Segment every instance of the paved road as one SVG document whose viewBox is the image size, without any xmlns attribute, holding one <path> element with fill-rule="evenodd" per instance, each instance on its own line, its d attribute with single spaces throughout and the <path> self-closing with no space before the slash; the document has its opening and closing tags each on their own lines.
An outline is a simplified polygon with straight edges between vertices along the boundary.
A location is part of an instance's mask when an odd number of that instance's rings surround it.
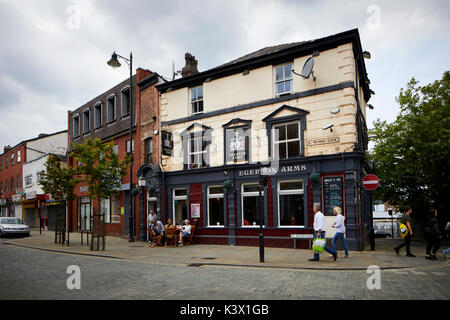
<svg viewBox="0 0 450 320">
<path fill-rule="evenodd" d="M 390 270 L 380 271 L 381 289 L 368 290 L 367 279 L 373 275 L 363 271 L 302 271 L 298 270 L 242 267 L 207 266 L 194 267 L 183 264 L 169 264 L 123 260 L 54 253 L 0 244 L 0 299 L 129 299 L 133 300 L 146 299 L 181 299 L 198 300 L 211 299 L 232 300 L 265 299 L 272 300 L 339 299 L 431 299 L 448 300 L 450 296 L 450 266 L 434 266 L 415 269 Z M 70 265 L 80 266 L 81 275 L 81 289 L 68 290 L 66 282 L 70 275 L 65 272 Z"/>
</svg>

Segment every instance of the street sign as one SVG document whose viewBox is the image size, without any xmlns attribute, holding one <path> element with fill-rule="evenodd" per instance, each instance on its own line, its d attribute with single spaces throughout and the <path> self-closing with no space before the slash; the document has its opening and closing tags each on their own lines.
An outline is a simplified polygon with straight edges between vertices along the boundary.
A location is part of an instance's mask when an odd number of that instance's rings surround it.
<svg viewBox="0 0 450 320">
<path fill-rule="evenodd" d="M 378 177 L 372 174 L 368 174 L 370 175 L 366 175 L 362 180 L 362 186 L 367 190 L 373 190 L 377 188 L 379 184 L 379 180 Z"/>
</svg>

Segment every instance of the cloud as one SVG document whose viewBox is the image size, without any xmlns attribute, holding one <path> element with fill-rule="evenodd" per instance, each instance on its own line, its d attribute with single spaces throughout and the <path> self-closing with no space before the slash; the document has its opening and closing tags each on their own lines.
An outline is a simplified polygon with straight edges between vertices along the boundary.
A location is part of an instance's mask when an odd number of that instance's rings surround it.
<svg viewBox="0 0 450 320">
<path fill-rule="evenodd" d="M 139 67 L 150 69 L 170 78 L 172 74 L 172 60 L 179 71 L 184 65 L 184 53 L 188 51 L 198 59 L 200 72 L 209 69 L 264 47 L 284 43 L 315 39 L 359 27 L 363 48 L 372 52 L 372 59 L 366 63 L 372 87 L 376 94 L 371 101 L 376 109 L 368 112 L 368 125 L 377 117 L 392 119 L 396 109 L 395 96 L 414 71 L 419 80 L 430 81 L 439 78 L 449 66 L 444 54 L 449 51 L 449 1 L 420 2 L 402 1 L 283 1 L 267 0 L 219 1 L 199 0 L 187 2 L 183 0 L 166 1 L 70 0 L 53 1 L 11 0 L 0 0 L 0 111 L 2 122 L 0 126 L 0 147 L 32 138 L 43 132 L 52 132 L 67 128 L 67 111 L 75 109 L 127 78 L 130 73 L 125 66 L 116 70 L 105 65 L 113 51 L 125 56 L 133 51 L 135 69 Z M 440 48 L 438 53 L 432 48 Z"/>
</svg>

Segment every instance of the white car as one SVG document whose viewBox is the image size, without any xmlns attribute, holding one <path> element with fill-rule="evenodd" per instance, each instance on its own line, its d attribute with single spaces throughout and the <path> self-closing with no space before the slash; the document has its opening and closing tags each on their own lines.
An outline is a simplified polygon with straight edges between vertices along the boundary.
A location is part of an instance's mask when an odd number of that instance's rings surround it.
<svg viewBox="0 0 450 320">
<path fill-rule="evenodd" d="M 0 236 L 7 235 L 20 235 L 29 236 L 30 234 L 30 230 L 28 226 L 24 224 L 22 220 L 18 218 L 8 217 L 1 217 L 0 220 Z"/>
</svg>

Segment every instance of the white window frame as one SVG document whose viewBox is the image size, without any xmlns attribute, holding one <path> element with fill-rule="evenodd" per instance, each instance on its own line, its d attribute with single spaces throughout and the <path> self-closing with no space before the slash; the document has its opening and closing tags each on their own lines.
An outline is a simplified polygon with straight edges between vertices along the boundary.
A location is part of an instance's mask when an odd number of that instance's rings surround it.
<svg viewBox="0 0 450 320">
<path fill-rule="evenodd" d="M 115 94 L 112 94 L 106 98 L 106 102 L 107 114 L 106 122 L 109 124 L 110 123 L 114 123 L 112 122 L 117 121 L 117 110 L 116 106 L 117 102 L 117 98 Z M 114 107 L 113 105 L 114 113 L 114 119 L 110 120 L 109 113 L 110 115 L 109 106 L 109 100 L 112 98 L 114 98 Z"/>
<path fill-rule="evenodd" d="M 189 88 L 189 101 L 190 115 L 202 114 L 204 111 L 204 98 L 203 85 L 198 86 Z M 198 88 L 202 88 L 202 99 L 200 99 L 192 100 L 192 90 L 196 90 L 197 93 Z M 201 111 L 194 112 L 193 108 L 193 104 L 200 102 L 201 100 L 203 108 L 203 110 Z M 198 98 L 198 93 L 197 96 Z"/>
<path fill-rule="evenodd" d="M 21 150 L 17 150 L 17 163 L 20 163 L 21 161 Z"/>
<path fill-rule="evenodd" d="M 298 225 L 282 226 L 280 222 L 281 221 L 280 212 L 280 195 L 298 195 L 296 194 L 303 195 L 304 198 L 305 196 L 304 190 L 305 188 L 305 184 L 303 179 L 291 179 L 287 180 L 279 180 L 277 183 L 277 197 L 278 219 L 278 227 L 281 228 L 297 228 L 304 229 L 305 225 L 302 226 Z M 280 186 L 282 183 L 286 183 L 288 182 L 301 182 L 302 184 L 302 189 L 280 190 Z"/>
<path fill-rule="evenodd" d="M 172 196 L 173 194 L 172 201 L 172 221 L 174 225 L 177 223 L 178 223 L 175 219 L 175 200 L 186 200 L 187 210 L 187 214 L 189 217 L 189 211 L 187 197 L 188 193 L 188 189 L 186 188 L 174 188 L 172 191 Z M 182 196 L 176 196 L 175 193 L 179 190 L 186 190 L 186 195 Z"/>
<path fill-rule="evenodd" d="M 245 183 L 241 184 L 241 227 L 244 228 L 260 228 L 259 221 L 255 222 L 258 224 L 254 225 L 245 225 L 244 222 L 244 197 L 255 197 L 253 196 L 259 197 L 259 191 L 253 192 L 245 192 L 244 189 L 245 186 L 254 185 L 258 185 L 258 182 L 247 182 L 249 183 Z M 264 187 L 261 193 L 262 200 L 263 206 L 263 211 L 264 209 Z M 263 225 L 263 229 L 265 227 L 264 223 Z"/>
<path fill-rule="evenodd" d="M 280 96 L 293 93 L 293 80 L 292 71 L 290 74 L 290 78 L 286 78 L 286 75 L 284 71 L 285 70 L 284 66 L 291 65 L 291 71 L 293 68 L 293 62 L 289 62 L 291 63 L 286 63 L 274 66 L 273 67 L 273 81 L 275 97 L 280 97 Z M 279 93 L 277 91 L 277 84 L 283 82 L 288 82 L 286 81 L 291 81 L 291 87 L 290 91 L 287 91 Z M 276 80 L 276 68 L 278 68 L 279 67 L 283 67 L 283 79 L 279 80 Z"/>
<path fill-rule="evenodd" d="M 28 188 L 33 186 L 33 177 L 32 175 L 28 175 L 24 178 L 25 180 L 25 188 Z M 27 180 L 29 179 L 29 184 Z"/>
<path fill-rule="evenodd" d="M 204 135 L 194 135 L 194 137 L 189 137 L 188 142 L 187 149 L 188 147 L 187 154 L 188 169 L 195 169 L 207 167 L 207 163 L 206 166 L 203 166 L 203 159 L 207 160 L 206 159 L 204 155 L 205 153 L 207 158 L 208 154 L 208 149 L 207 145 L 204 150 L 203 147 Z M 201 154 L 201 161 L 200 166 L 195 168 L 191 168 L 191 155 L 198 155 Z M 201 142 L 201 151 L 192 151 L 191 148 L 191 140 L 200 140 Z M 195 141 L 194 143 L 194 150 L 195 148 Z M 209 163 L 209 158 L 208 161 L 204 161 Z"/>
<path fill-rule="evenodd" d="M 100 100 L 99 102 L 95 103 L 93 107 L 94 115 L 94 130 L 97 130 L 102 128 L 103 124 L 103 104 Z M 100 123 L 98 127 L 96 127 L 97 118 L 96 116 L 97 112 L 96 111 L 98 106 L 100 106 Z"/>
<path fill-rule="evenodd" d="M 275 145 L 278 144 L 278 145 L 284 143 L 286 144 L 286 153 L 287 157 L 283 159 L 291 159 L 299 157 L 302 155 L 302 144 L 301 137 L 302 139 L 301 130 L 301 124 L 300 120 L 296 120 L 296 121 L 277 123 L 272 125 L 272 149 L 273 157 L 274 159 L 276 154 L 275 151 Z M 287 126 L 294 123 L 298 124 L 298 138 L 294 139 L 289 139 L 280 141 L 280 140 L 276 141 L 276 127 L 285 126 L 286 126 L 286 136 L 287 134 Z M 296 142 L 294 141 L 299 141 L 299 155 L 294 157 L 289 158 L 288 149 L 288 143 L 291 142 Z M 279 151 L 277 155 L 278 159 L 282 159 L 279 156 Z"/>
<path fill-rule="evenodd" d="M 224 199 L 223 185 L 213 185 L 207 187 L 207 227 L 222 228 L 226 227 L 225 226 L 223 223 L 223 225 L 212 225 L 210 224 L 209 209 L 209 200 L 215 198 L 220 198 Z M 222 188 L 222 193 L 220 194 L 211 194 L 210 191 L 211 188 Z M 225 217 L 224 219 L 224 223 L 225 223 Z"/>
<path fill-rule="evenodd" d="M 10 163 L 12 167 L 15 163 L 15 154 L 13 151 L 11 154 L 10 160 L 11 158 L 11 162 Z"/>
<path fill-rule="evenodd" d="M 120 90 L 121 96 L 121 118 L 126 118 L 130 116 L 131 112 L 131 106 L 130 104 L 130 109 L 128 113 L 126 114 L 123 113 L 124 109 L 124 97 L 123 99 L 124 94 L 123 92 L 127 90 L 128 90 L 130 96 L 131 93 L 130 86 L 125 86 L 127 87 L 122 88 L 121 92 Z"/>
</svg>

